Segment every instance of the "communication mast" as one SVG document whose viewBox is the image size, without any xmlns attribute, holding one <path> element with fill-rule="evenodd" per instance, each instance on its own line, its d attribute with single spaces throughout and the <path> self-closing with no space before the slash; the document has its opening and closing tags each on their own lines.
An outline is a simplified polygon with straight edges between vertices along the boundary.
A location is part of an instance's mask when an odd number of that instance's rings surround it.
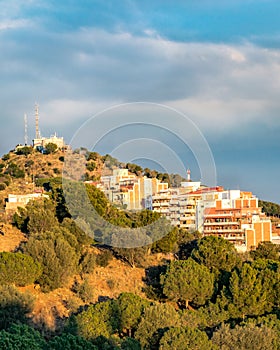
<svg viewBox="0 0 280 350">
<path fill-rule="evenodd" d="M 25 142 L 25 146 L 27 146 L 28 142 L 28 129 L 27 120 L 27 116 L 28 115 L 24 114 L 24 120 L 25 136 L 24 138 Z"/>
<path fill-rule="evenodd" d="M 39 123 L 39 106 L 36 102 L 35 107 L 35 112 L 36 128 L 36 139 L 40 139 Z"/>
</svg>

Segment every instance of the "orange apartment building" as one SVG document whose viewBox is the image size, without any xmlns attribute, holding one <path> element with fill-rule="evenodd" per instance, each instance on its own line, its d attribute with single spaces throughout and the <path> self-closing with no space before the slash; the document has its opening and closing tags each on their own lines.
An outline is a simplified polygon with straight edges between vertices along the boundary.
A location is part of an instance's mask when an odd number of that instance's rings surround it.
<svg viewBox="0 0 280 350">
<path fill-rule="evenodd" d="M 133 185 L 125 186 L 121 186 L 120 188 L 122 199 L 123 204 L 126 205 L 127 209 L 132 210 L 140 210 L 144 208 L 148 209 L 152 209 L 152 196 L 161 191 L 168 189 L 168 183 L 161 182 L 155 178 L 151 178 L 141 177 Z"/>
<path fill-rule="evenodd" d="M 110 201 L 123 206 L 128 210 L 132 210 L 151 209 L 152 205 L 152 195 L 160 191 L 164 190 L 168 188 L 168 183 L 164 183 L 155 178 L 138 177 L 134 174 L 130 174 L 127 169 L 114 169 L 113 174 L 109 176 L 105 176 L 101 177 L 101 183 L 99 187 L 102 191 L 103 190 L 107 197 Z"/>
<path fill-rule="evenodd" d="M 215 235 L 225 238 L 234 244 L 238 250 L 247 250 L 254 249 L 260 242 L 267 241 L 272 241 L 271 221 L 265 215 L 258 206 L 258 199 L 249 192 L 244 192 L 237 190 L 214 192 L 202 195 L 202 199 L 198 201 L 197 212 L 197 229 L 201 231 L 204 236 Z"/>
</svg>

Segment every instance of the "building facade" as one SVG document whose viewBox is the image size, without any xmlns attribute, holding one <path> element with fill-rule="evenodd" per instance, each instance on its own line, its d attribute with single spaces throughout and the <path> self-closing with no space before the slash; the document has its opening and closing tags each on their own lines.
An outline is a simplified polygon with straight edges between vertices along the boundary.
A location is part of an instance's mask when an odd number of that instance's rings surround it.
<svg viewBox="0 0 280 350">
<path fill-rule="evenodd" d="M 42 193 L 29 193 L 31 194 L 17 195 L 13 194 L 9 194 L 7 200 L 6 198 L 5 209 L 6 213 L 9 214 L 14 213 L 17 209 L 19 207 L 24 207 L 32 200 L 36 200 L 45 198 L 49 198 L 49 196 Z"/>
<path fill-rule="evenodd" d="M 56 145 L 58 149 L 62 149 L 66 146 L 65 145 L 63 137 L 59 137 L 55 134 L 51 136 L 47 138 L 48 137 L 44 137 L 38 138 L 33 139 L 33 146 L 34 148 L 38 147 L 42 147 L 45 148 L 47 144 L 52 143 Z"/>
<path fill-rule="evenodd" d="M 112 175 L 106 176 L 101 176 L 101 183 L 99 187 L 105 194 L 110 201 L 120 205 L 129 210 L 133 210 L 152 209 L 152 196 L 156 193 L 160 191 L 168 188 L 168 183 L 164 183 L 155 178 L 138 177 L 134 174 L 130 174 L 127 169 L 114 169 Z"/>
<path fill-rule="evenodd" d="M 258 199 L 249 192 L 245 192 L 238 190 L 221 190 L 217 191 L 211 191 L 202 194 L 201 199 L 197 201 L 196 220 L 196 227 L 204 236 L 213 235 L 221 237 L 228 240 L 234 244 L 238 250 L 245 251 L 249 249 L 254 249 L 260 242 L 267 241 L 272 241 L 271 221 L 265 215 L 258 206 Z"/>
<path fill-rule="evenodd" d="M 152 210 L 156 211 L 164 216 L 169 220 L 170 220 L 172 225 L 192 231 L 196 230 L 196 204 L 197 200 L 201 198 L 201 194 L 194 192 L 201 186 L 201 182 L 183 182 L 179 188 L 172 188 L 161 191 L 155 194 L 152 199 Z"/>
</svg>

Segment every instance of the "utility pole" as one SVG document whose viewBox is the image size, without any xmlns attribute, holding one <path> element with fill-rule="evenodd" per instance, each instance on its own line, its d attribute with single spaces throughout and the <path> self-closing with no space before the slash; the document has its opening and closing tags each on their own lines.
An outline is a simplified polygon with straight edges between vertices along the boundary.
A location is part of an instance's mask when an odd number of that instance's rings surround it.
<svg viewBox="0 0 280 350">
<path fill-rule="evenodd" d="M 39 106 L 36 102 L 35 107 L 35 112 L 36 128 L 36 139 L 40 139 L 39 123 Z"/>
<path fill-rule="evenodd" d="M 24 117 L 24 121 L 25 135 L 24 139 L 25 143 L 25 146 L 29 145 L 28 144 L 28 129 L 27 120 L 27 116 L 25 113 Z"/>
</svg>

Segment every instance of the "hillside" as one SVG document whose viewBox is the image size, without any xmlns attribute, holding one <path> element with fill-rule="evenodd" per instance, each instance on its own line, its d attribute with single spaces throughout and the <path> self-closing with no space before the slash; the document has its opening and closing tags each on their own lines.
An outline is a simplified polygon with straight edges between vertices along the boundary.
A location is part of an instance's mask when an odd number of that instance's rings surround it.
<svg viewBox="0 0 280 350">
<path fill-rule="evenodd" d="M 277 349 L 280 342 L 279 292 L 280 261 L 279 246 L 264 242 L 256 250 L 246 254 L 240 254 L 229 241 L 213 236 L 201 238 L 198 232 L 192 233 L 172 227 L 164 237 L 155 242 L 136 248 L 109 247 L 96 240 L 104 234 L 111 238 L 114 232 L 103 232 L 101 226 L 87 234 L 76 224 L 65 206 L 64 196 L 61 190 L 61 174 L 65 153 L 59 152 L 47 155 L 33 152 L 26 155 L 6 154 L 0 163 L 0 182 L 2 206 L 8 193 L 21 194 L 48 187 L 49 199 L 32 201 L 14 215 L 8 216 L 1 212 L 0 233 L 0 348 L 16 349 L 23 345 L 37 350 L 74 349 L 109 350 L 165 350 L 182 349 L 219 350 L 225 343 L 232 345 L 231 349 L 239 349 L 239 339 L 243 339 L 241 349 Z M 153 223 L 160 215 L 147 210 L 133 213 L 118 209 L 108 201 L 103 192 L 91 185 L 86 185 L 89 200 L 100 216 L 117 226 L 124 228 L 136 228 Z M 140 172 L 138 166 L 131 164 L 122 165 L 110 156 L 102 156 L 88 151 L 85 155 L 85 179 L 97 180 L 103 170 L 107 172 L 116 166 L 127 166 L 131 171 Z M 75 194 L 75 181 L 71 185 Z M 165 221 L 159 230 L 165 229 Z M 80 198 L 75 198 L 80 206 Z"/>
<path fill-rule="evenodd" d="M 157 266 L 171 256 L 159 253 L 146 258 L 143 266 L 131 267 L 127 262 L 114 258 L 111 253 L 107 262 L 101 262 L 101 266 L 94 262 L 94 269 L 86 274 L 72 273 L 63 286 L 47 291 L 38 284 L 34 284 L 23 287 L 18 287 L 19 291 L 30 294 L 34 300 L 33 305 L 29 313 L 29 323 L 47 334 L 59 331 L 64 324 L 64 320 L 73 312 L 89 303 L 93 303 L 110 298 L 117 298 L 121 293 L 130 292 L 145 298 L 143 290 L 145 286 L 144 280 L 146 273 L 144 269 L 148 266 Z M 4 156 L 0 163 L 0 182 L 5 184 L 5 188 L 0 191 L 0 197 L 2 210 L 1 214 L 0 239 L 0 252 L 11 252 L 22 251 L 32 235 L 13 224 L 13 218 L 5 215 L 3 211 L 6 197 L 10 194 L 25 194 L 41 189 L 40 185 L 46 181 L 60 179 L 62 172 L 65 154 L 60 151 L 48 155 L 33 151 L 30 155 L 18 155 L 12 152 Z M 115 161 L 108 156 L 104 157 L 91 153 L 85 163 L 88 179 L 97 179 L 102 173 L 108 173 L 112 166 L 116 166 Z M 104 253 L 104 248 L 92 247 L 87 239 L 82 238 L 84 242 L 80 248 L 83 255 L 87 251 L 98 260 Z M 91 292 L 86 301 L 80 298 L 72 286 L 82 284 L 86 280 L 89 285 Z M 50 226 L 57 226 L 57 230 L 62 229 L 54 215 Z M 54 213 L 54 207 L 51 203 L 51 217 Z M 35 205 L 39 208 L 43 205 L 39 202 Z M 37 214 L 32 212 L 35 221 Z M 43 215 L 50 216 L 46 213 L 43 209 Z M 101 193 L 102 201 L 106 200 Z M 27 207 L 32 208 L 32 203 Z M 112 209 L 115 216 L 116 211 Z"/>
<path fill-rule="evenodd" d="M 40 179 L 61 177 L 62 173 L 65 152 L 60 151 L 50 154 L 42 154 L 39 152 L 34 150 L 31 154 L 26 155 L 18 155 L 13 152 L 3 156 L 0 162 L 0 188 L 6 187 L 0 191 L 0 200 L 3 208 L 3 200 L 7 195 L 8 193 L 21 194 L 29 193 L 33 191 L 37 184 L 40 184 Z M 87 169 L 88 176 L 92 178 L 96 178 L 100 177 L 103 167 L 102 157 L 98 157 L 94 163 L 94 169 L 90 171 Z M 20 174 L 17 170 L 21 170 Z"/>
</svg>

